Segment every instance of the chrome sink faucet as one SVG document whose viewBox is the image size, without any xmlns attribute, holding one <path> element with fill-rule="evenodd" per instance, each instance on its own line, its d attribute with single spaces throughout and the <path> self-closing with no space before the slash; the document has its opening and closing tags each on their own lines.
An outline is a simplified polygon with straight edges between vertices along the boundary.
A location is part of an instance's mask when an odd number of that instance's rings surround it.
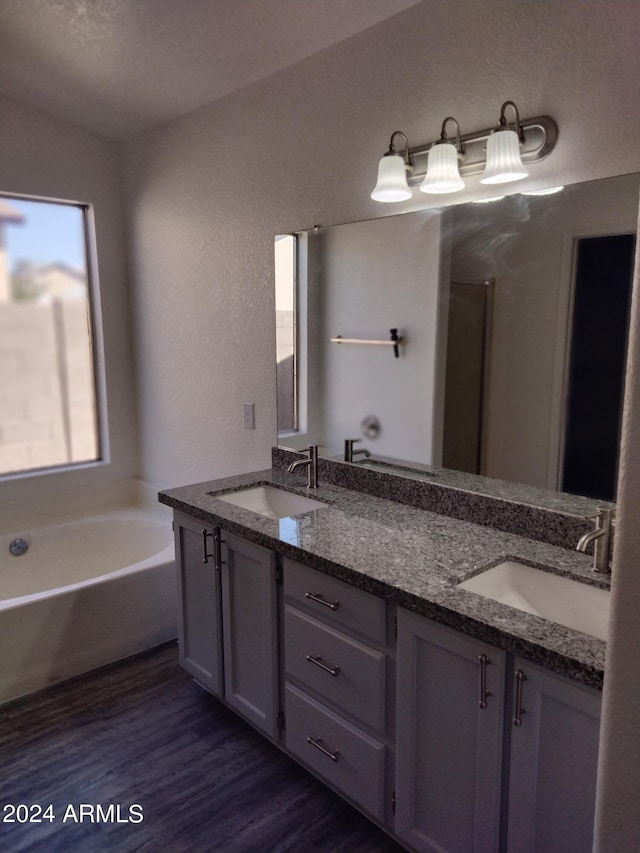
<svg viewBox="0 0 640 853">
<path fill-rule="evenodd" d="M 362 439 L 357 438 L 355 439 L 346 439 L 344 445 L 344 461 L 349 462 L 353 462 L 356 455 L 360 455 L 368 458 L 372 455 L 366 448 L 354 449 L 354 444 Z"/>
<path fill-rule="evenodd" d="M 289 465 L 287 469 L 289 473 L 294 472 L 298 467 L 307 466 L 307 489 L 314 489 L 318 487 L 318 445 L 310 445 L 305 452 L 308 452 L 308 458 L 304 459 L 296 460 Z"/>
<path fill-rule="evenodd" d="M 594 541 L 594 571 L 602 573 L 608 573 L 612 570 L 610 566 L 612 546 L 612 529 L 615 525 L 615 510 L 598 508 L 596 514 L 588 517 L 596 520 L 596 527 L 582 536 L 577 543 L 576 550 L 585 552 L 590 543 Z"/>
</svg>

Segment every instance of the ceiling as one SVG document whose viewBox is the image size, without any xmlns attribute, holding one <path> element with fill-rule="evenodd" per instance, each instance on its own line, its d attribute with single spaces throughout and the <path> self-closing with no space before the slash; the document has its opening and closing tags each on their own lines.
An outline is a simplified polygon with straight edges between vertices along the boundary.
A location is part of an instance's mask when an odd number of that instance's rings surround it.
<svg viewBox="0 0 640 853">
<path fill-rule="evenodd" d="M 419 0 L 0 0 L 0 94 L 9 96 L 109 138 L 126 139 L 229 94 L 270 75 L 416 4 Z"/>
</svg>

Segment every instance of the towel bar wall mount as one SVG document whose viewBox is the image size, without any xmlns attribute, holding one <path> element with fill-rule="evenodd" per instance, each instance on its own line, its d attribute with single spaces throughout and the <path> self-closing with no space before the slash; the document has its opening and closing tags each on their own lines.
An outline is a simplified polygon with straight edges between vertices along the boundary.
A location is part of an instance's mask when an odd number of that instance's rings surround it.
<svg viewBox="0 0 640 853">
<path fill-rule="evenodd" d="M 395 358 L 399 358 L 399 346 L 404 344 L 404 338 L 398 334 L 398 328 L 392 328 L 390 331 L 390 337 L 388 340 L 384 339 L 347 338 L 340 335 L 335 336 L 330 339 L 332 343 L 345 344 L 357 344 L 372 345 L 393 346 Z"/>
</svg>

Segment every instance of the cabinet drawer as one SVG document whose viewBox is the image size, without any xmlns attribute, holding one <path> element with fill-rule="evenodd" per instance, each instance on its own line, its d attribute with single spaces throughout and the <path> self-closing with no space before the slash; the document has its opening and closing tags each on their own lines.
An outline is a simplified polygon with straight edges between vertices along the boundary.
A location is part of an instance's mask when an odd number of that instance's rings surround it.
<svg viewBox="0 0 640 853">
<path fill-rule="evenodd" d="M 285 558 L 284 563 L 284 592 L 290 602 L 299 605 L 327 623 L 351 632 L 356 632 L 382 645 L 386 642 L 386 605 L 385 600 L 308 567 Z"/>
<path fill-rule="evenodd" d="M 287 684 L 285 696 L 286 722 L 286 744 L 289 751 L 334 788 L 340 791 L 375 817 L 384 819 L 385 747 L 302 694 L 293 686 Z"/>
<path fill-rule="evenodd" d="M 385 730 L 385 677 L 386 659 L 385 655 L 321 623 L 286 604 L 285 611 L 285 662 L 287 675 L 301 683 L 382 734 Z"/>
</svg>

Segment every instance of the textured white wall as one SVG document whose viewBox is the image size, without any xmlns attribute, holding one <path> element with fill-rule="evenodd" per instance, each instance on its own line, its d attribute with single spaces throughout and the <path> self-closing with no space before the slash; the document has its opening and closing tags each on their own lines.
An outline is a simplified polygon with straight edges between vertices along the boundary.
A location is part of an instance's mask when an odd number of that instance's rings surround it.
<svg viewBox="0 0 640 853">
<path fill-rule="evenodd" d="M 0 97 L 0 125 L 2 129 L 2 155 L 0 159 L 0 187 L 4 192 L 87 202 L 94 204 L 104 340 L 106 388 L 108 400 L 110 459 L 108 463 L 41 476 L 0 481 L 0 500 L 46 494 L 54 491 L 137 476 L 137 448 L 134 387 L 130 335 L 130 313 L 123 220 L 120 153 L 117 145 L 10 99 Z"/>
</svg>

